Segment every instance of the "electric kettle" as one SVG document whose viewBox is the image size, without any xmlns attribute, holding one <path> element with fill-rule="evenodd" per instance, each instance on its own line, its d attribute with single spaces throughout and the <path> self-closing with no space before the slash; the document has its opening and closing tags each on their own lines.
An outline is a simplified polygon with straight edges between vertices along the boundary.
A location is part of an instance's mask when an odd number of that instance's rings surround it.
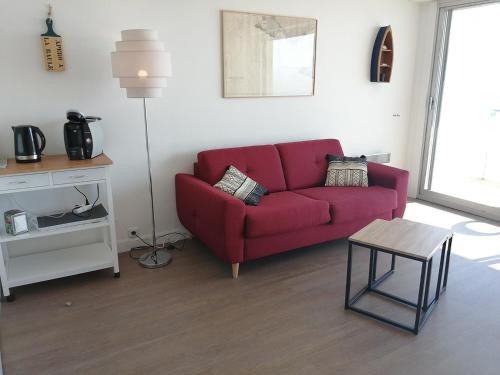
<svg viewBox="0 0 500 375">
<path fill-rule="evenodd" d="M 41 161 L 42 155 L 42 151 L 44 150 L 46 143 L 45 137 L 41 130 L 37 127 L 29 125 L 22 125 L 18 126 L 13 126 L 12 129 L 14 133 L 15 157 L 17 163 L 32 163 Z"/>
</svg>

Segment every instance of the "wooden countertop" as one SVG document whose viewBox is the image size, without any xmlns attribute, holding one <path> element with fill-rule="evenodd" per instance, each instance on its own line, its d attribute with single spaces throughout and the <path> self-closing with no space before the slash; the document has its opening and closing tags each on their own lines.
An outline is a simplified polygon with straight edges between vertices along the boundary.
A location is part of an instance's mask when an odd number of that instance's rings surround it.
<svg viewBox="0 0 500 375">
<path fill-rule="evenodd" d="M 92 159 L 78 160 L 69 160 L 66 154 L 61 155 L 52 155 L 42 156 L 42 161 L 34 163 L 16 163 L 15 159 L 12 158 L 8 159 L 8 163 L 7 168 L 0 169 L 0 176 L 46 172 L 50 171 L 86 168 L 92 168 L 111 165 L 113 164 L 112 160 L 104 154 L 101 155 Z"/>
</svg>

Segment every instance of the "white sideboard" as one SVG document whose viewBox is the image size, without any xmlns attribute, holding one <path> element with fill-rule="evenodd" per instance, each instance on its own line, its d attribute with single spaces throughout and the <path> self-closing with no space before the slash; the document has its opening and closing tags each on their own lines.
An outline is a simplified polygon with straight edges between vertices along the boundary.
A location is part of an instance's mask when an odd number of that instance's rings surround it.
<svg viewBox="0 0 500 375">
<path fill-rule="evenodd" d="M 69 160 L 66 155 L 55 155 L 45 156 L 41 162 L 28 164 L 18 164 L 10 158 L 7 168 L 0 170 L 0 195 L 9 194 L 20 194 L 50 189 L 57 193 L 58 189 L 71 188 L 75 186 L 93 185 L 98 184 L 102 192 L 100 201 L 106 209 L 108 213 L 107 219 L 94 221 L 52 230 L 37 230 L 15 236 L 7 234 L 4 230 L 0 232 L 0 280 L 3 294 L 9 302 L 14 300 L 14 295 L 11 289 L 19 286 L 112 267 L 115 277 L 119 277 L 119 268 L 115 225 L 111 185 L 109 172 L 112 162 L 105 154 L 93 159 L 73 161 Z M 9 251 L 9 245 L 15 242 L 51 236 L 61 236 L 89 230 L 97 230 L 101 231 L 100 241 L 71 247 L 58 246 L 54 249 L 32 252 L 28 254 L 17 256 L 12 256 Z M 3 223 L 3 211 L 1 214 Z"/>
</svg>

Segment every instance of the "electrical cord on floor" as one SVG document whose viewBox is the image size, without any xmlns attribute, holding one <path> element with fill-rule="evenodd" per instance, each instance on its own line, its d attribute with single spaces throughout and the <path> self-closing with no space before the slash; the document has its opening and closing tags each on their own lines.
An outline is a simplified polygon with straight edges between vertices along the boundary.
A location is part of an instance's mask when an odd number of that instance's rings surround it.
<svg viewBox="0 0 500 375">
<path fill-rule="evenodd" d="M 139 235 L 138 234 L 134 234 L 134 237 L 138 238 L 145 246 L 140 246 L 136 248 L 140 248 L 147 247 L 152 247 L 152 244 L 149 243 L 145 240 Z"/>
<path fill-rule="evenodd" d="M 185 234 L 178 232 L 172 232 L 168 233 L 158 237 L 159 239 L 167 237 L 168 238 L 167 240 L 163 242 L 163 247 L 165 247 L 172 250 L 174 249 L 180 251 L 182 251 L 184 247 L 187 237 Z M 174 236 L 177 236 L 172 239 L 170 238 Z M 178 245 L 176 244 L 181 243 Z"/>
<path fill-rule="evenodd" d="M 167 240 L 157 244 L 157 249 L 162 249 L 175 250 L 182 251 L 184 247 L 187 237 L 185 234 L 178 232 L 171 232 L 158 237 L 157 239 L 159 239 L 167 237 Z M 133 259 L 138 259 L 147 251 L 151 251 L 152 245 L 139 235 L 135 232 L 134 237 L 138 238 L 144 245 L 131 248 L 129 252 L 129 256 Z M 175 240 L 170 240 L 169 238 L 173 236 L 177 236 Z"/>
</svg>

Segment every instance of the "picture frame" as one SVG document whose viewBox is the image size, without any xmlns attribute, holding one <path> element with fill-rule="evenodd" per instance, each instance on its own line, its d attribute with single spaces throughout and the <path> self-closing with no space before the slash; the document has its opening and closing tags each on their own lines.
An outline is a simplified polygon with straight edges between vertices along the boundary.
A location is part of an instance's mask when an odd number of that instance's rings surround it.
<svg viewBox="0 0 500 375">
<path fill-rule="evenodd" d="M 221 17 L 223 80 L 223 98 L 275 97 L 298 96 L 313 96 L 315 91 L 316 59 L 317 29 L 317 19 L 308 18 L 222 10 Z"/>
</svg>

